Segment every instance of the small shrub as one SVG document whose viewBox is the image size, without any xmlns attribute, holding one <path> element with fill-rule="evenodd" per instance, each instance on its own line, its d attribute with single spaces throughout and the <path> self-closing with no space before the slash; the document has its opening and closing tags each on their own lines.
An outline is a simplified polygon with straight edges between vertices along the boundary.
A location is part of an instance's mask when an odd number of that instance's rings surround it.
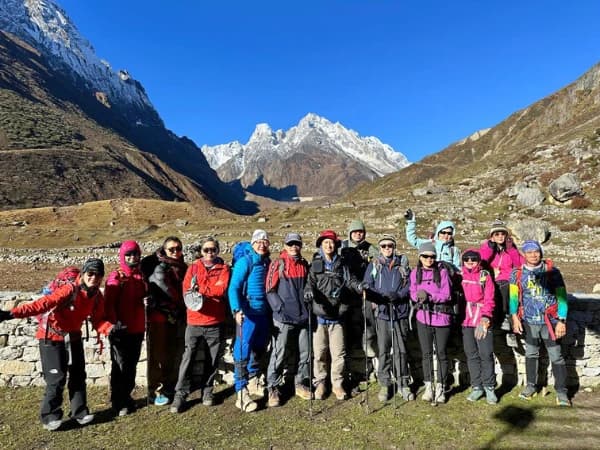
<svg viewBox="0 0 600 450">
<path fill-rule="evenodd" d="M 588 199 L 583 197 L 574 197 L 571 201 L 570 208 L 579 210 L 586 209 L 590 207 L 592 202 Z"/>
</svg>

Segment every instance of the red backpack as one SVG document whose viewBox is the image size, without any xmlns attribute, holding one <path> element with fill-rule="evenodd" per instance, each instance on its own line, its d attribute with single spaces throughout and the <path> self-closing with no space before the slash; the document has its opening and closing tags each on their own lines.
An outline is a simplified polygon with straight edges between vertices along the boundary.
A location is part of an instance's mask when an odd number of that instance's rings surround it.
<svg viewBox="0 0 600 450">
<path fill-rule="evenodd" d="M 69 284 L 73 286 L 73 292 L 69 298 L 51 310 L 36 316 L 41 328 L 45 331 L 45 337 L 47 340 L 48 332 L 48 319 L 54 311 L 69 307 L 73 304 L 77 296 L 79 289 L 75 282 L 80 274 L 80 268 L 73 266 L 67 266 L 59 272 L 53 280 L 45 286 L 43 287 L 41 291 L 43 295 L 48 295 L 52 293 L 62 286 Z"/>
</svg>

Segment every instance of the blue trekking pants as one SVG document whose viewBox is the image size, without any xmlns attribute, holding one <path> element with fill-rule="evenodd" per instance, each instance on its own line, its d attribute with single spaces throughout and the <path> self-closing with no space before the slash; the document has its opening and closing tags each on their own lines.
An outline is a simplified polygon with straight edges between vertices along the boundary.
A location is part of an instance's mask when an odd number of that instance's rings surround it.
<svg viewBox="0 0 600 450">
<path fill-rule="evenodd" d="M 265 315 L 245 315 L 241 327 L 236 322 L 236 336 L 233 349 L 234 367 L 234 383 L 235 391 L 238 392 L 247 386 L 249 378 L 259 375 L 260 366 L 259 368 L 260 360 L 266 350 L 270 332 L 270 323 L 269 316 Z"/>
</svg>

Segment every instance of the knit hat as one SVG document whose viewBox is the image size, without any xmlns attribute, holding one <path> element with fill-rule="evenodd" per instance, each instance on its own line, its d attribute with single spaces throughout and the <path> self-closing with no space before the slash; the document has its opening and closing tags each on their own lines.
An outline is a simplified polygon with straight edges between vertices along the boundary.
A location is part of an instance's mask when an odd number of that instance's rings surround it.
<svg viewBox="0 0 600 450">
<path fill-rule="evenodd" d="M 89 258 L 83 265 L 81 272 L 83 274 L 89 272 L 94 272 L 103 277 L 105 273 L 104 263 L 101 259 L 95 258 Z"/>
<path fill-rule="evenodd" d="M 396 246 L 396 237 L 390 234 L 385 234 L 379 239 L 378 244 L 380 244 L 385 241 L 391 241 L 393 244 L 395 248 Z"/>
<path fill-rule="evenodd" d="M 262 240 L 270 241 L 268 235 L 266 231 L 261 229 L 256 229 L 253 233 L 252 235 L 251 244 L 253 244 L 257 241 Z"/>
<path fill-rule="evenodd" d="M 539 242 L 535 240 L 525 240 L 522 246 L 522 249 L 523 253 L 535 251 L 539 251 L 541 255 L 543 255 L 543 251 L 541 246 Z"/>
<path fill-rule="evenodd" d="M 320 247 L 322 242 L 326 239 L 330 239 L 334 241 L 336 247 L 340 245 L 341 244 L 339 239 L 335 231 L 328 229 L 322 231 L 316 241 L 316 247 Z"/>
<path fill-rule="evenodd" d="M 366 232 L 366 229 L 363 221 L 359 219 L 354 219 L 350 224 L 348 232 L 351 233 L 354 231 L 362 231 Z"/>
<path fill-rule="evenodd" d="M 284 241 L 284 243 L 287 244 L 294 242 L 296 242 L 302 244 L 302 239 L 299 233 L 289 233 L 285 236 Z"/>
<path fill-rule="evenodd" d="M 426 255 L 424 254 L 432 255 L 436 256 L 436 249 L 434 245 L 431 241 L 426 241 L 420 245 L 418 249 L 419 255 Z"/>
<path fill-rule="evenodd" d="M 502 231 L 506 233 L 507 234 L 509 234 L 508 229 L 506 226 L 505 222 L 499 219 L 497 219 L 492 223 L 489 235 L 492 236 L 494 232 Z"/>
</svg>

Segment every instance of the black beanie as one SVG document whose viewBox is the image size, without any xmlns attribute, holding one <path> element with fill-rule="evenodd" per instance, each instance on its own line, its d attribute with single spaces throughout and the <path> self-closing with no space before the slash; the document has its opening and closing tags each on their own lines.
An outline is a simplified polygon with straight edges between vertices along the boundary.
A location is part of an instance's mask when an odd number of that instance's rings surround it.
<svg viewBox="0 0 600 450">
<path fill-rule="evenodd" d="M 104 264 L 102 260 L 97 258 L 89 258 L 83 265 L 81 272 L 86 273 L 91 271 L 96 273 L 103 277 L 105 274 Z"/>
</svg>

